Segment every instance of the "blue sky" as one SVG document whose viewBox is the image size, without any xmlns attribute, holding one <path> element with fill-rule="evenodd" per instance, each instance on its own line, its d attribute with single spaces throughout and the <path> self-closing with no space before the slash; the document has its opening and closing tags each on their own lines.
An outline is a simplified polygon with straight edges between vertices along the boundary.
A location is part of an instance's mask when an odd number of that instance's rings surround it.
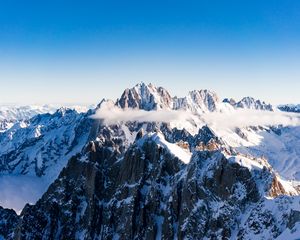
<svg viewBox="0 0 300 240">
<path fill-rule="evenodd" d="M 0 84 L 1 88 L 0 103 L 97 103 L 104 97 L 114 99 L 122 93 L 123 89 L 141 81 L 165 87 L 174 95 L 184 96 L 189 90 L 207 88 L 215 91 L 222 97 L 233 97 L 238 99 L 244 96 L 253 96 L 274 103 L 300 103 L 300 14 L 300 1 L 295 0 L 243 1 L 119 1 L 11 1 L 1 1 L 0 16 Z"/>
</svg>

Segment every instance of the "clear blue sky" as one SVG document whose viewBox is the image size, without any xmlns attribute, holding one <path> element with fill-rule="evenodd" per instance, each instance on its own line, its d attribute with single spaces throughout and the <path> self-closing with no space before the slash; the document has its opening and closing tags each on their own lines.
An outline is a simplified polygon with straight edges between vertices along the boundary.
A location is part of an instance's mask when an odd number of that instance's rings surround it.
<svg viewBox="0 0 300 240">
<path fill-rule="evenodd" d="M 166 87 L 172 94 L 182 96 L 189 90 L 207 88 L 215 91 L 222 97 L 230 97 L 239 98 L 250 95 L 274 103 L 300 103 L 300 0 L 264 1 L 200 1 L 155 1 L 113 1 L 20 1 L 1 1 L 0 14 L 0 84 L 1 88 L 0 103 L 97 103 L 104 97 L 113 99 L 119 96 L 125 87 L 129 87 L 140 81 L 149 82 Z"/>
</svg>

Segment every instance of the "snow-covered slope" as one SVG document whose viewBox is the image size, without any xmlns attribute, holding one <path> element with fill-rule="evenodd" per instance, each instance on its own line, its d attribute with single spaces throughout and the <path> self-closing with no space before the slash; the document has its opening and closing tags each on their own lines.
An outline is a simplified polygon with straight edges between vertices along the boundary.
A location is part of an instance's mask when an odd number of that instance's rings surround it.
<svg viewBox="0 0 300 240">
<path fill-rule="evenodd" d="M 27 201 L 34 203 L 42 194 L 46 190 L 47 186 L 55 180 L 61 170 L 66 164 L 70 157 L 81 151 L 87 142 L 90 133 L 91 123 L 91 119 L 88 118 L 88 114 L 80 113 L 74 110 L 62 108 L 51 114 L 43 114 L 37 115 L 29 120 L 19 122 L 8 130 L 0 134 L 0 184 L 3 194 L 0 200 L 0 205 L 8 207 L 14 207 L 10 204 L 17 203 L 18 207 L 22 208 Z M 21 190 L 16 194 L 16 189 L 11 189 L 12 186 L 19 186 Z M 26 180 L 33 182 L 35 178 L 36 184 L 31 186 Z M 16 201 L 12 201 L 12 196 L 17 196 Z M 9 179 L 10 184 L 4 184 Z M 33 194 L 27 194 L 31 192 L 36 192 Z"/>
<path fill-rule="evenodd" d="M 282 176 L 286 179 L 291 180 L 300 181 L 300 148 L 298 147 L 300 144 L 300 127 L 269 127 L 254 127 L 240 128 L 233 130 L 230 129 L 217 131 L 220 137 L 228 144 L 233 147 L 238 151 L 253 156 L 266 158 L 271 166 Z"/>
<path fill-rule="evenodd" d="M 143 145 L 144 141 L 149 139 L 149 138 L 154 141 L 154 142 L 160 146 L 161 146 L 166 149 L 173 155 L 186 164 L 188 164 L 190 161 L 192 155 L 189 149 L 185 149 L 175 143 L 171 143 L 167 141 L 166 140 L 164 135 L 160 132 L 159 133 L 155 133 L 149 134 L 145 136 L 137 142 L 139 145 Z"/>
</svg>

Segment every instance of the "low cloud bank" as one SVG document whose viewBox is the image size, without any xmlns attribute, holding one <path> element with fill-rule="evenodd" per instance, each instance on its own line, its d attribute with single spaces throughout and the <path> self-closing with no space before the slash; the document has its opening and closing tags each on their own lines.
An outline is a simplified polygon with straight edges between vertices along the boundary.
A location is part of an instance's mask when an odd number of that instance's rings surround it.
<svg viewBox="0 0 300 240">
<path fill-rule="evenodd" d="M 188 121 L 192 118 L 192 114 L 182 111 L 167 110 L 151 111 L 128 109 L 124 110 L 117 107 L 113 107 L 107 108 L 108 107 L 103 107 L 97 110 L 96 114 L 91 117 L 97 119 L 103 119 L 104 123 L 109 125 L 114 124 L 121 122 L 137 121 L 138 122 L 164 122 L 166 123 L 174 121 Z"/>
<path fill-rule="evenodd" d="M 149 111 L 130 109 L 124 110 L 114 106 L 115 107 L 101 107 L 92 118 L 97 119 L 102 119 L 106 125 L 110 125 L 122 122 L 134 121 L 141 122 L 167 122 L 165 123 L 174 122 L 189 123 L 194 122 L 198 125 L 202 125 L 205 124 L 219 128 L 231 128 L 253 126 L 275 125 L 292 126 L 300 126 L 300 114 L 295 113 L 263 111 L 244 109 L 233 110 L 226 112 L 219 112 L 205 113 L 198 116 L 186 111 L 165 110 L 153 111 Z"/>
<path fill-rule="evenodd" d="M 240 109 L 236 110 L 230 112 L 224 113 L 217 112 L 204 114 L 201 117 L 206 124 L 215 126 L 219 128 L 231 128 L 253 126 L 277 125 L 290 126 L 300 126 L 300 114 L 283 112 L 277 111 L 276 112 L 266 111 L 253 110 L 245 109 Z"/>
</svg>

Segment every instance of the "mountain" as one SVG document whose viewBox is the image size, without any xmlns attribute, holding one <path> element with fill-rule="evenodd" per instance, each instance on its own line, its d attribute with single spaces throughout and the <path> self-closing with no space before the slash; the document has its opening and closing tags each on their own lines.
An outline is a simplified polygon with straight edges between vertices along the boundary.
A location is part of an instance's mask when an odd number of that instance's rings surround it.
<svg viewBox="0 0 300 240">
<path fill-rule="evenodd" d="M 230 131 L 220 132 L 218 134 L 226 143 L 233 147 L 238 151 L 245 154 L 257 157 L 265 157 L 272 166 L 283 178 L 295 181 L 300 182 L 300 152 L 298 146 L 300 143 L 300 126 L 288 126 L 284 127 L 280 126 L 263 127 L 253 127 L 241 128 Z"/>
<path fill-rule="evenodd" d="M 255 98 L 250 97 L 246 97 L 237 102 L 233 99 L 229 99 L 227 98 L 223 100 L 224 103 L 228 103 L 234 107 L 237 108 L 251 109 L 267 111 L 273 111 L 273 106 L 270 104 L 268 104 L 263 101 L 254 99 Z"/>
<path fill-rule="evenodd" d="M 16 121 L 12 120 L 9 120 L 3 119 L 1 120 L 0 121 L 0 132 L 1 132 L 5 131 L 13 126 Z"/>
<path fill-rule="evenodd" d="M 142 239 L 174 239 L 232 238 L 249 239 L 253 236 L 266 236 L 274 238 L 278 236 L 289 226 L 293 228 L 300 219 L 296 217 L 299 213 L 299 197 L 288 196 L 297 194 L 296 189 L 288 193 L 266 161 L 262 159 L 248 158 L 232 152 L 225 146 L 218 146 L 220 150 L 198 150 L 191 156 L 188 149 L 181 148 L 179 143 L 170 143 L 164 139 L 163 128 L 152 133 L 138 133 L 135 141 L 126 149 L 122 137 L 125 133 L 121 133 L 121 140 L 113 136 L 120 131 L 116 125 L 112 128 L 103 128 L 101 135 L 107 134 L 105 141 L 90 142 L 86 149 L 86 153 L 73 157 L 57 179 L 39 201 L 33 206 L 27 205 L 22 212 L 20 220 L 14 234 L 15 239 L 31 239 L 35 237 L 50 239 Z M 200 130 L 208 136 L 213 133 L 207 128 Z M 273 201 L 267 199 L 275 196 L 286 195 Z M 192 142 L 196 142 L 202 136 L 195 136 Z M 205 146 L 205 142 L 198 142 L 198 146 Z M 216 137 L 205 140 L 214 142 Z"/>
<path fill-rule="evenodd" d="M 0 105 L 0 132 L 2 132 L 8 129 L 14 125 L 16 123 L 20 121 L 25 121 L 39 114 L 49 113 L 53 113 L 62 106 L 54 105 L 40 105 L 42 106 L 36 105 L 25 106 L 11 105 Z M 68 105 L 68 108 L 76 110 L 78 112 L 85 112 L 89 110 L 89 109 L 93 107 L 92 105 L 88 106 L 82 105 Z"/>
<path fill-rule="evenodd" d="M 209 111 L 211 112 L 216 110 L 218 104 L 220 104 L 217 94 L 208 90 L 197 90 L 189 92 L 187 96 L 182 98 L 175 97 L 171 97 L 170 93 L 165 89 L 159 86 L 158 88 L 151 84 L 147 85 L 143 83 L 141 83 L 130 89 L 126 89 L 122 95 L 117 101 L 116 105 L 124 109 L 128 108 L 139 109 L 148 110 L 146 111 L 155 110 L 165 109 L 174 110 L 188 110 L 195 113 L 201 113 Z"/>
<path fill-rule="evenodd" d="M 47 105 L 43 106 L 0 106 L 0 131 L 4 131 L 8 129 L 13 126 L 16 122 L 24 120 L 25 121 L 38 114 L 46 113 L 50 113 L 55 111 L 55 109 Z"/>
<path fill-rule="evenodd" d="M 300 113 L 300 105 L 292 104 L 287 104 L 285 105 L 280 105 L 279 104 L 278 109 L 285 112 L 289 112 Z"/>
<path fill-rule="evenodd" d="M 149 111 L 152 110 L 158 110 L 162 109 L 191 111 L 191 112 L 199 114 L 208 112 L 212 112 L 221 110 L 228 109 L 228 104 L 235 108 L 239 108 L 261 110 L 273 111 L 272 105 L 260 100 L 257 100 L 251 97 L 246 97 L 236 103 L 233 99 L 224 99 L 221 103 L 216 93 L 208 90 L 196 90 L 190 91 L 186 97 L 172 97 L 170 93 L 165 89 L 161 87 L 156 87 L 152 84 L 147 85 L 144 83 L 140 83 L 132 88 L 125 90 L 119 100 L 117 99 L 116 105 L 123 109 L 131 108 L 134 109 L 141 109 Z"/>
<path fill-rule="evenodd" d="M 300 128 L 296 126 L 271 125 L 224 128 L 222 124 L 212 124 L 204 116 L 208 115 L 212 119 L 233 113 L 239 108 L 263 110 L 272 110 L 264 102 L 250 98 L 239 104 L 229 101 L 220 101 L 216 94 L 208 90 L 196 90 L 189 92 L 185 98 L 172 97 L 166 89 L 141 83 L 124 91 L 120 98 L 115 101 L 103 100 L 95 109 L 80 113 L 72 109 L 62 108 L 53 113 L 39 114 L 25 121 L 20 121 L 10 128 L 0 134 L 0 186 L 1 190 L 0 203 L 3 207 L 21 210 L 23 203 L 29 203 L 17 214 L 12 210 L 0 208 L 0 235 L 5 239 L 273 239 L 277 238 L 282 239 L 292 235 L 296 240 L 300 235 L 300 153 L 298 149 Z M 146 114 L 142 121 L 135 120 L 117 121 L 111 124 L 105 121 L 106 115 L 101 116 L 103 107 L 112 116 L 118 108 L 118 114 Z M 186 115 L 191 117 L 174 119 L 170 121 L 146 121 L 152 113 L 164 115 L 170 113 L 178 115 Z"/>
<path fill-rule="evenodd" d="M 217 110 L 218 106 L 220 103 L 216 93 L 212 92 L 208 90 L 196 90 L 189 92 L 187 97 L 181 98 L 174 97 L 174 110 L 190 110 L 190 111 L 195 113 L 212 112 L 216 110 Z"/>
<path fill-rule="evenodd" d="M 12 237 L 13 231 L 13 230 L 17 225 L 17 223 L 19 219 L 18 215 L 11 209 L 5 209 L 0 206 L 0 239 L 5 238 Z"/>
<path fill-rule="evenodd" d="M 46 113 L 50 113 L 55 111 L 56 109 L 53 107 L 49 105 L 45 105 L 41 106 L 0 106 L 0 117 L 1 119 L 5 119 L 9 121 L 14 120 L 27 120 L 34 116 L 38 114 Z"/>
<path fill-rule="evenodd" d="M 64 156 L 73 151 L 79 143 L 83 141 L 80 139 L 84 136 L 83 145 L 86 142 L 89 130 L 88 120 L 85 113 L 80 114 L 76 111 L 71 109 L 61 108 L 53 114 L 39 114 L 29 120 L 20 122 L 16 124 L 11 128 L 0 135 L 0 139 L 1 153 L 0 162 L 6 164 L 1 164 L 0 167 L 1 172 L 19 174 L 27 174 L 40 176 L 45 175 L 49 168 L 49 166 L 58 161 L 57 156 Z M 48 160 L 53 159 L 52 162 Z"/>
<path fill-rule="evenodd" d="M 84 113 L 80 113 L 70 109 L 62 108 L 51 114 L 47 113 L 37 115 L 29 120 L 18 122 L 8 130 L 0 134 L 0 185 L 2 188 L 2 198 L 0 198 L 0 205 L 5 203 L 10 207 L 14 207 L 19 210 L 23 208 L 22 198 L 27 201 L 34 202 L 39 198 L 49 185 L 55 180 L 62 168 L 66 165 L 69 158 L 80 151 L 86 143 L 90 135 L 91 121 L 88 117 L 92 112 Z M 15 193 L 10 189 L 20 187 L 27 191 L 19 191 L 19 195 L 20 200 L 15 197 L 15 201 L 11 200 Z M 27 194 L 29 190 L 33 194 Z"/>
<path fill-rule="evenodd" d="M 123 93 L 121 97 L 117 101 L 117 105 L 123 109 L 130 108 L 134 108 L 141 109 L 149 111 L 150 110 L 155 110 L 164 108 L 172 108 L 173 101 L 168 91 L 161 87 L 158 88 L 151 84 L 147 85 L 145 83 L 141 83 L 130 89 L 126 89 Z"/>
</svg>

